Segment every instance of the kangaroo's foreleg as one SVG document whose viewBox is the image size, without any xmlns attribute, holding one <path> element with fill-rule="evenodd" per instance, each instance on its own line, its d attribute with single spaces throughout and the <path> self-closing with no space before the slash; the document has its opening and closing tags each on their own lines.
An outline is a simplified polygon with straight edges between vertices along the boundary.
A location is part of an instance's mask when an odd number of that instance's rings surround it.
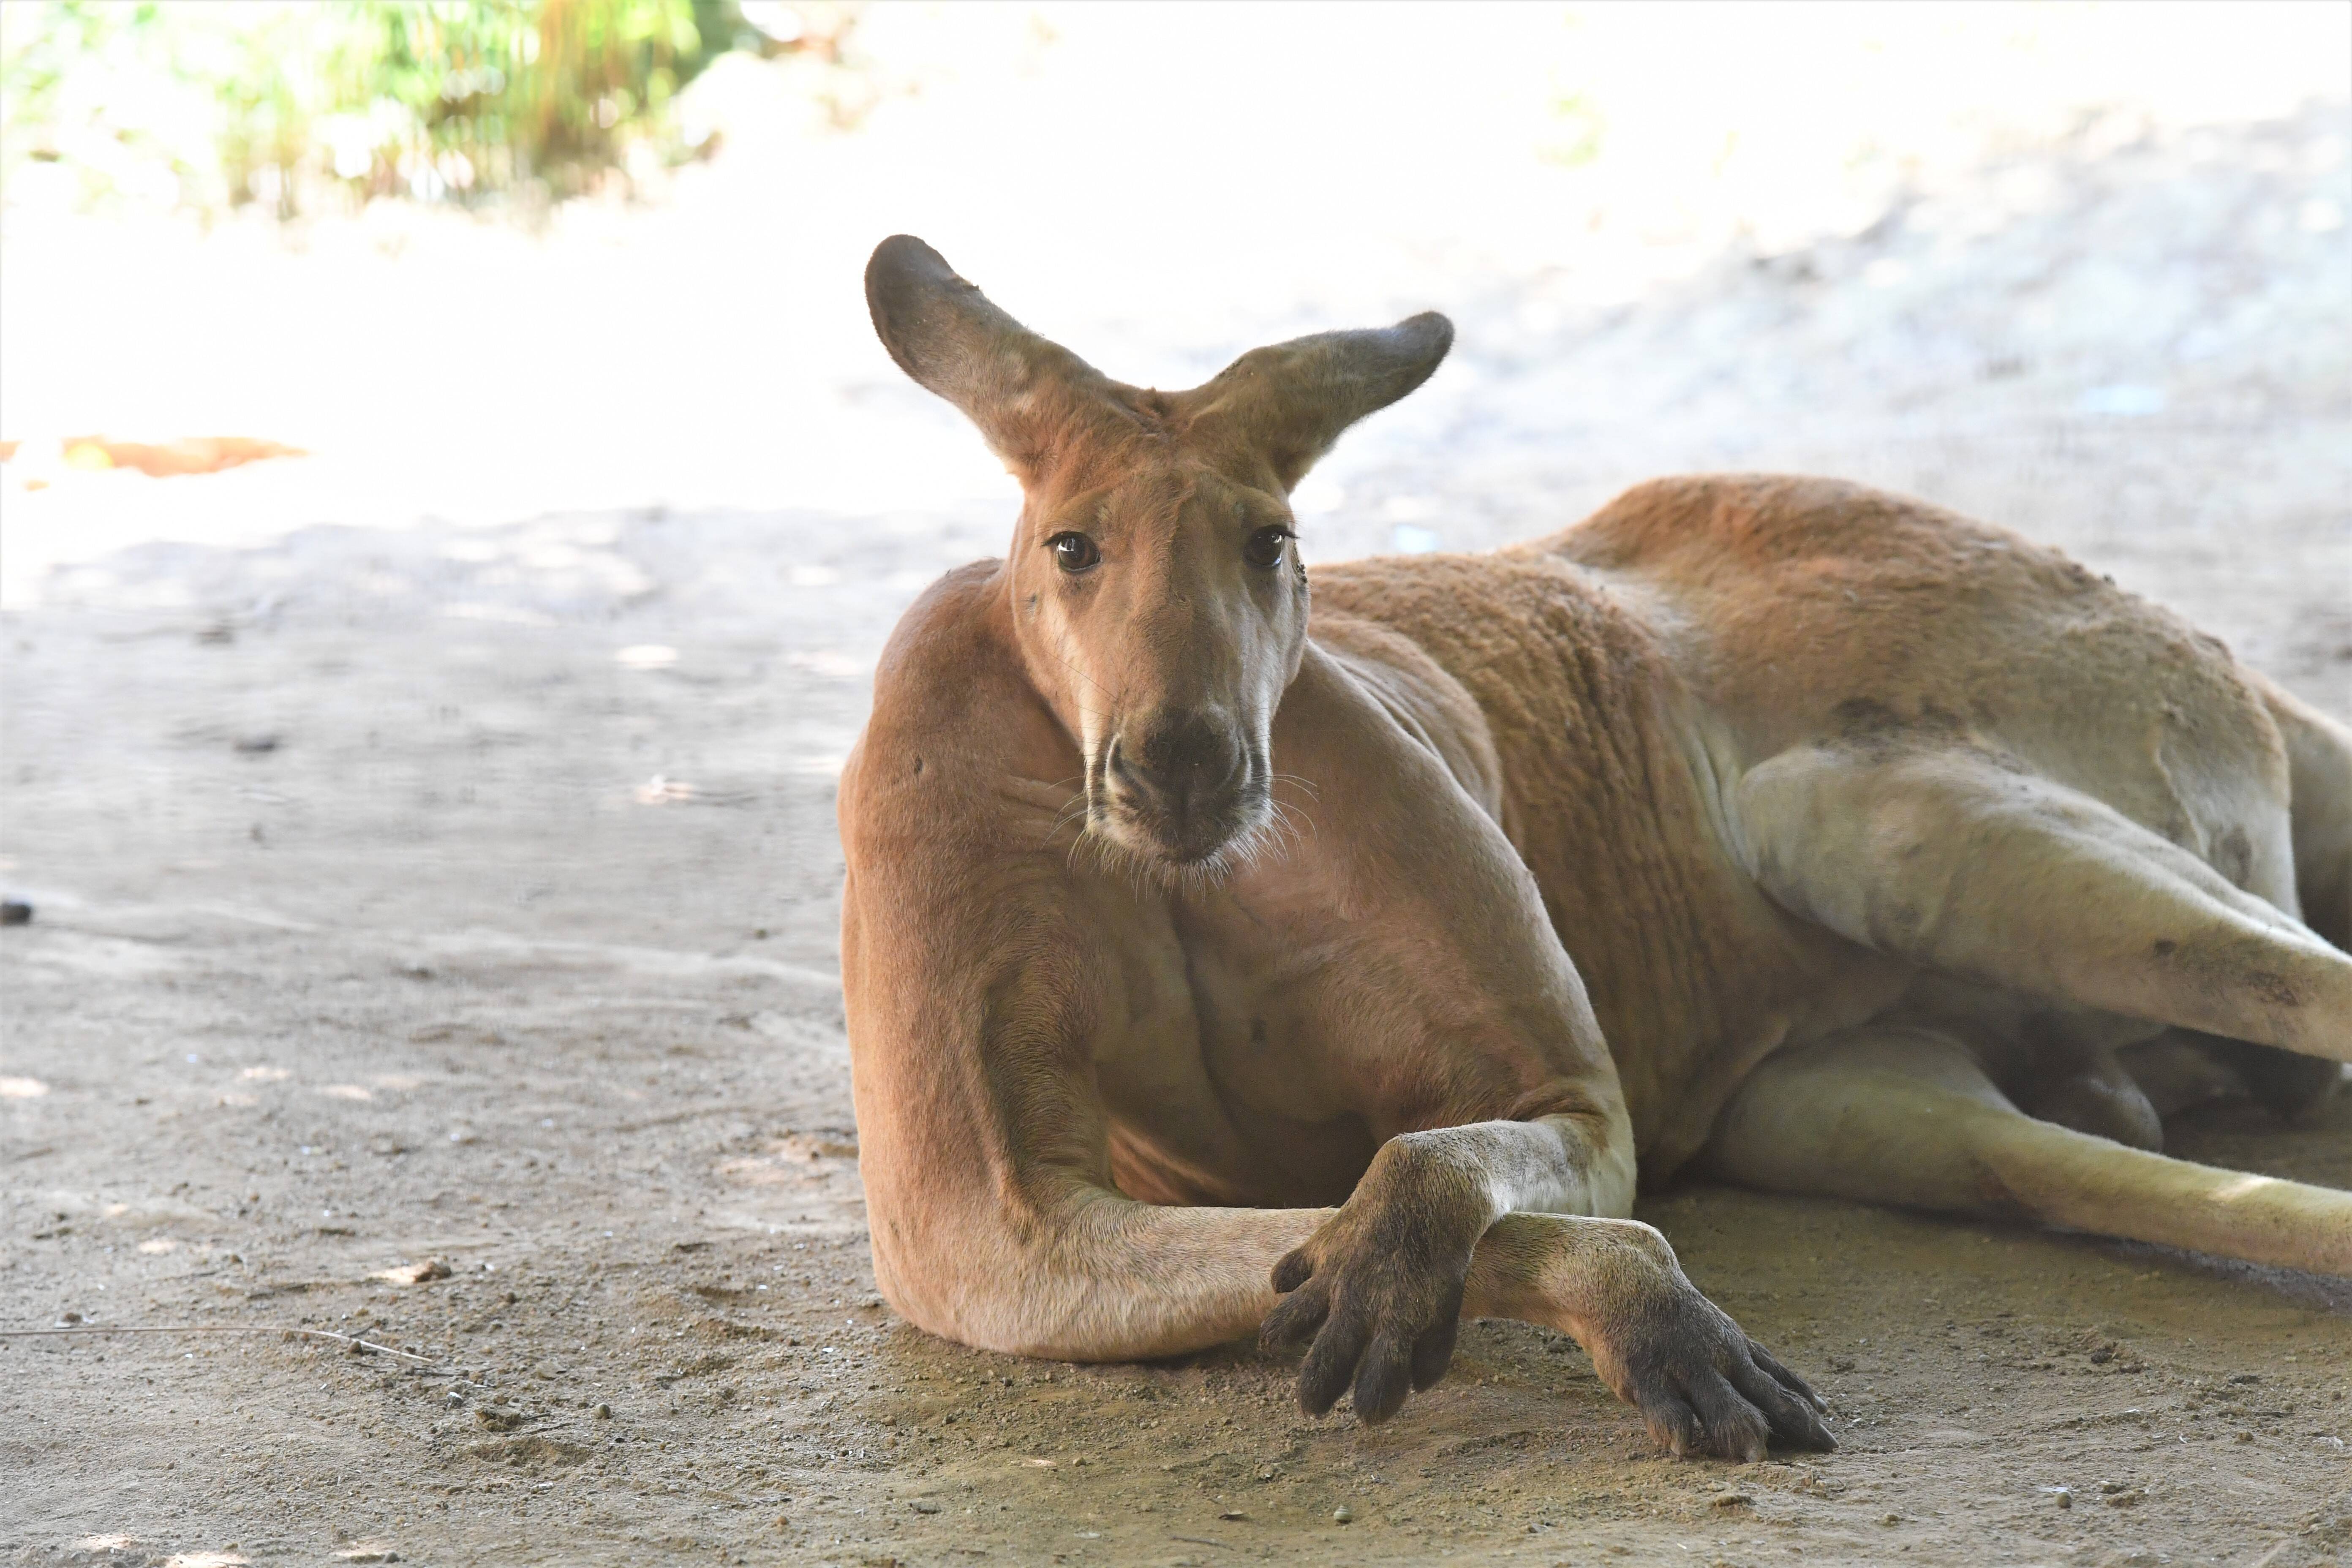
<svg viewBox="0 0 2352 1568">
<path fill-rule="evenodd" d="M 950 1278 L 890 1281 L 894 1300 L 949 1301 L 951 1317 L 918 1320 L 970 1343 L 1061 1360 L 1129 1360 L 1167 1355 L 1241 1338 L 1265 1320 L 1264 1337 L 1281 1342 L 1323 1327 L 1308 1356 L 1330 1357 L 1339 1392 L 1354 1381 L 1360 1415 L 1377 1421 L 1416 1386 L 1440 1378 L 1460 1317 L 1513 1317 L 1569 1333 L 1586 1348 L 1607 1385 L 1639 1409 L 1654 1437 L 1676 1453 L 1753 1461 L 1775 1440 L 1819 1449 L 1834 1448 L 1813 1391 L 1748 1337 L 1683 1276 L 1669 1243 L 1651 1226 L 1631 1220 L 1513 1211 L 1485 1227 L 1453 1281 L 1430 1286 L 1416 1221 L 1451 1207 L 1453 1195 L 1426 1186 L 1428 1166 L 1408 1177 L 1391 1177 L 1339 1210 L 1258 1210 L 1149 1205 L 1096 1188 L 1073 1188 L 1059 1209 L 1016 1238 L 976 1226 Z M 1395 1248 L 1385 1268 L 1354 1268 L 1350 1243 L 1384 1238 Z M 1321 1347 L 1354 1342 L 1362 1367 Z M 1291 1289 L 1277 1297 L 1268 1272 Z"/>
<path fill-rule="evenodd" d="M 1677 1453 L 1754 1460 L 1772 1439 L 1816 1448 L 1834 1447 L 1810 1388 L 1756 1345 L 1685 1279 L 1663 1237 L 1629 1218 L 1634 1189 L 1632 1131 L 1622 1105 L 1566 1093 L 1582 1106 L 1523 1120 L 1481 1120 L 1398 1133 L 1381 1145 L 1349 1197 L 1282 1257 L 1270 1280 L 1282 1298 L 1265 1317 L 1260 1338 L 1269 1345 L 1309 1339 L 1297 1382 L 1302 1408 L 1319 1415 L 1350 1389 L 1359 1418 L 1378 1422 L 1444 1373 L 1463 1316 L 1511 1316 L 1561 1330 L 1583 1343 L 1608 1385 L 1640 1409 L 1654 1437 Z"/>
<path fill-rule="evenodd" d="M 1827 1407 L 1803 1379 L 1782 1365 L 1689 1283 L 1662 1234 L 1640 1222 L 1522 1213 L 1507 1215 L 1483 1237 L 1474 1260 L 1464 1315 L 1518 1318 L 1568 1333 L 1588 1351 L 1603 1383 L 1641 1412 L 1654 1437 L 1678 1455 L 1700 1453 L 1748 1461 L 1761 1458 L 1770 1439 L 1823 1451 L 1838 1446 L 1817 1413 Z"/>
<path fill-rule="evenodd" d="M 1960 1041 L 1929 1029 L 1868 1026 L 1767 1062 L 1748 1079 L 1723 1113 L 1706 1155 L 1714 1171 L 1745 1185 L 1998 1218 L 2022 1219 L 2277 1266 L 2352 1277 L 2352 1193 L 2184 1163 L 2025 1116 L 1995 1087 Z"/>
</svg>

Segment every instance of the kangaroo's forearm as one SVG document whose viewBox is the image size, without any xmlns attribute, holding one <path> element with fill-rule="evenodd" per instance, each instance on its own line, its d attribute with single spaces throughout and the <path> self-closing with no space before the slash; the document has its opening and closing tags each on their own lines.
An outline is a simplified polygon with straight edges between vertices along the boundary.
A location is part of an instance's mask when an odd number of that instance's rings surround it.
<svg viewBox="0 0 2352 1568">
<path fill-rule="evenodd" d="M 1023 1239 L 1006 1231 L 973 1237 L 952 1254 L 876 1261 L 881 1288 L 902 1314 L 930 1331 L 982 1348 L 1061 1361 L 1122 1361 L 1179 1354 L 1252 1335 L 1277 1298 L 1269 1282 L 1274 1265 L 1331 1215 L 1329 1209 L 1265 1210 L 1160 1206 L 1096 1190 L 1074 1197 L 1043 1233 Z"/>
<path fill-rule="evenodd" d="M 1484 1220 L 1489 1226 L 1514 1213 L 1529 1212 L 1571 1215 L 1611 1215 L 1629 1213 L 1634 1190 L 1630 1130 L 1612 1127 L 1583 1114 L 1556 1114 L 1527 1121 L 1490 1121 L 1403 1134 L 1394 1141 L 1399 1152 L 1444 1164 L 1480 1190 L 1486 1208 Z"/>
<path fill-rule="evenodd" d="M 1330 1209 L 1227 1209 L 1147 1205 L 1108 1192 L 1076 1195 L 1048 1233 L 1024 1244 L 1009 1235 L 976 1238 L 954 1254 L 877 1265 L 883 1289 L 901 1313 L 929 1331 L 982 1348 L 1054 1360 L 1119 1362 L 1179 1354 L 1251 1336 L 1279 1298 L 1269 1281 L 1274 1265 L 1333 1216 Z M 1650 1227 L 1628 1221 L 1513 1212 L 1491 1225 L 1474 1250 L 1462 1316 L 1517 1318 L 1576 1335 L 1597 1310 L 1615 1276 L 1638 1264 L 1632 1253 L 1665 1250 Z"/>
<path fill-rule="evenodd" d="M 1588 1334 L 1645 1280 L 1663 1272 L 1681 1277 L 1672 1248 L 1654 1227 L 1635 1220 L 1523 1213 L 1505 1216 L 1485 1234 L 1474 1254 L 1461 1314 L 1465 1318 L 1512 1318 L 1550 1328 L 1588 1342 Z"/>
<path fill-rule="evenodd" d="M 925 1329 L 979 1347 L 1051 1359 L 1093 1361 L 1143 1359 L 1187 1352 L 1253 1334 L 1279 1298 L 1270 1280 L 1276 1264 L 1315 1235 L 1337 1211 L 1160 1206 L 1084 1184 L 1066 1191 L 1025 1226 L 987 1221 L 917 1248 L 877 1248 L 877 1281 L 897 1310 Z M 1454 1214 L 1461 1247 L 1483 1234 L 1473 1258 L 1470 1316 L 1510 1316 L 1566 1327 L 1541 1279 L 1560 1250 L 1564 1216 L 1625 1212 L 1632 1201 L 1631 1137 L 1582 1115 L 1560 1114 L 1526 1121 L 1491 1121 L 1406 1134 L 1391 1141 L 1350 1205 L 1400 1203 Z M 1547 1227 L 1514 1226 L 1524 1210 L 1562 1218 Z"/>
</svg>

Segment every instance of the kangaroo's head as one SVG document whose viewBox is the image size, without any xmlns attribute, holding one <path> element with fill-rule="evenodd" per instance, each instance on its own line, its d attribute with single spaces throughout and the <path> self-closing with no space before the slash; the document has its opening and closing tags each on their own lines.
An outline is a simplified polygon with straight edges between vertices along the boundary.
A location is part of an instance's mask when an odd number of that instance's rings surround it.
<svg viewBox="0 0 2352 1568">
<path fill-rule="evenodd" d="M 961 407 L 1022 484 L 1024 500 L 1004 572 L 1013 624 L 1029 676 L 1083 752 L 1087 829 L 1150 864 L 1214 875 L 1267 826 L 1271 815 L 1270 729 L 1281 694 L 1298 670 L 1308 627 L 1308 592 L 1287 495 L 1347 426 L 1418 387 L 1434 370 L 1452 343 L 1452 324 L 1431 312 L 1384 329 L 1320 334 L 1249 352 L 1201 387 L 1169 393 L 1118 384 L 1001 311 L 922 241 L 900 235 L 879 245 L 866 273 L 872 320 L 891 357 L 917 382 Z"/>
</svg>

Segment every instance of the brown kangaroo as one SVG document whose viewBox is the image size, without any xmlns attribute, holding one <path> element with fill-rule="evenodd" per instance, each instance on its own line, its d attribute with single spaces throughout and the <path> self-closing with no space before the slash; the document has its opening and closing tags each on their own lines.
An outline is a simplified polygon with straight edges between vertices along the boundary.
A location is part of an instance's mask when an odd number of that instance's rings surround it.
<svg viewBox="0 0 2352 1568">
<path fill-rule="evenodd" d="M 898 365 L 970 416 L 1026 494 L 1007 557 L 950 572 L 906 614 L 878 666 L 873 714 L 841 780 L 845 983 L 877 1281 L 899 1313 L 937 1334 L 1001 1351 L 1084 1361 L 1160 1357 L 1245 1336 L 1307 1340 L 1300 1403 L 1379 1421 L 1444 1373 L 1462 1315 L 1518 1318 L 1570 1333 L 1674 1451 L 1756 1458 L 1769 1439 L 1832 1447 L 1813 1393 L 1692 1287 L 1657 1231 L 1628 1218 L 1637 1184 L 1694 1164 L 1745 1184 L 2056 1225 L 2305 1269 L 2352 1274 L 2352 1194 L 2164 1158 L 2159 1113 L 2229 1080 L 2291 1112 L 2333 1089 L 2352 1041 L 2352 734 L 2235 663 L 2222 646 L 2044 548 L 1921 503 L 1826 479 L 1720 476 L 1644 484 L 1566 531 L 1492 553 L 1357 562 L 1307 576 L 1286 496 L 1344 428 L 1424 382 L 1453 338 L 1441 315 L 1253 350 L 1202 386 L 1174 394 L 1119 384 L 1002 313 L 919 239 L 883 242 L 866 274 L 874 324 Z"/>
</svg>

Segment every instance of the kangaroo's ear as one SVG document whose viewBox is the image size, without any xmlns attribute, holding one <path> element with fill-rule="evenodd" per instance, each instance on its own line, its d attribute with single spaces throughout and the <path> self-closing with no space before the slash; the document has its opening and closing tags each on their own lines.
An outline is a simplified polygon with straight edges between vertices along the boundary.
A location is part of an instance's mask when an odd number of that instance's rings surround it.
<svg viewBox="0 0 2352 1568">
<path fill-rule="evenodd" d="M 1454 329 L 1444 315 L 1426 311 L 1387 328 L 1318 334 L 1250 351 L 1208 383 L 1184 395 L 1193 432 L 1219 443 L 1246 446 L 1268 460 L 1286 491 L 1293 488 L 1349 426 L 1415 390 L 1433 373 L 1451 347 Z"/>
<path fill-rule="evenodd" d="M 993 450 L 1025 484 L 1036 475 L 1091 409 L 1103 404 L 1107 379 L 1076 355 L 1029 331 L 990 301 L 921 239 L 900 234 L 878 245 L 865 272 L 866 289 L 874 327 L 894 361 L 916 382 L 958 406 L 978 427 Z"/>
</svg>

